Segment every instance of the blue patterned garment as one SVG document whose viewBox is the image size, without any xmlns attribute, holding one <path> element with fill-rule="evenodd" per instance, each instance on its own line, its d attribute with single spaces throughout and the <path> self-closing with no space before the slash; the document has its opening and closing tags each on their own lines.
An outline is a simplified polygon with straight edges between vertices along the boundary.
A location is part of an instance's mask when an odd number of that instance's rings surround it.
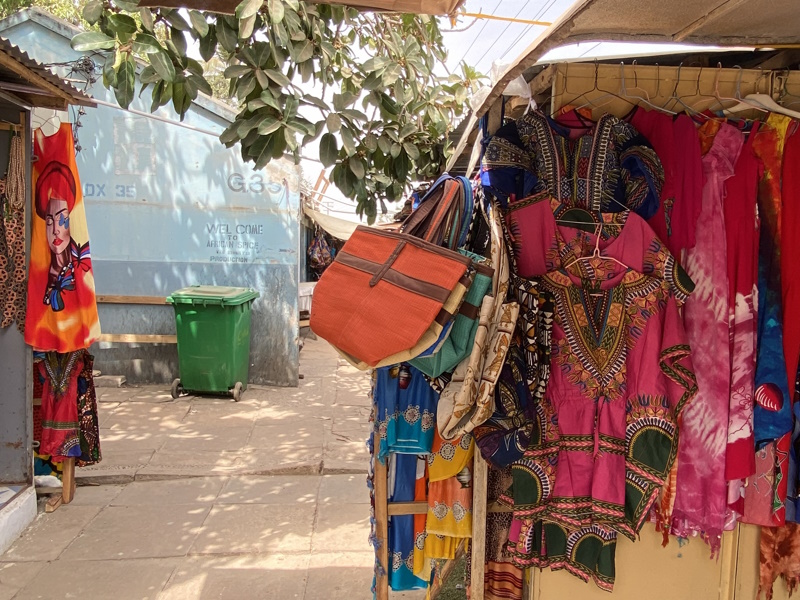
<svg viewBox="0 0 800 600">
<path fill-rule="evenodd" d="M 389 580 L 390 588 L 395 591 L 402 591 L 423 588 L 427 588 L 427 582 L 413 575 L 414 549 L 414 515 L 404 515 L 389 518 L 389 561 L 390 565 Z M 394 459 L 394 489 L 390 502 L 408 502 L 414 500 L 414 496 L 418 459 L 416 455 L 402 454 L 395 454 Z"/>
<path fill-rule="evenodd" d="M 397 365 L 376 369 L 376 380 L 374 398 L 377 409 L 376 426 L 380 434 L 380 446 L 377 456 L 383 462 L 389 452 L 418 455 L 430 453 L 436 424 L 436 406 L 440 395 L 432 389 L 421 372 L 408 364 Z"/>
</svg>

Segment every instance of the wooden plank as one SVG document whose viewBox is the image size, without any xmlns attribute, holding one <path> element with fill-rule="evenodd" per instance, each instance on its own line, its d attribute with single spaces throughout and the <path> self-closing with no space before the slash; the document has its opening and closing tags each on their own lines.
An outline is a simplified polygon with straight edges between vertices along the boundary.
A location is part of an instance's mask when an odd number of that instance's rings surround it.
<svg viewBox="0 0 800 600">
<path fill-rule="evenodd" d="M 177 335 L 130 334 L 102 334 L 99 341 L 113 343 L 132 343 L 155 344 L 177 344 Z"/>
<path fill-rule="evenodd" d="M 375 574 L 376 584 L 376 600 L 389 600 L 389 580 L 388 575 L 391 568 L 388 553 L 388 478 L 387 465 L 375 457 L 374 463 L 375 522 L 375 532 L 377 544 L 378 570 Z M 377 431 L 374 435 L 374 446 L 376 453 L 380 445 L 380 435 Z"/>
<path fill-rule="evenodd" d="M 18 61 L 10 55 L 0 52 L 0 66 L 7 68 L 20 77 L 45 91 L 49 92 L 61 100 L 61 102 L 68 104 L 87 104 L 88 99 L 84 100 L 75 97 L 63 90 Z"/>
<path fill-rule="evenodd" d="M 309 327 L 310 325 L 310 320 L 308 319 L 301 319 L 299 322 L 299 327 Z"/>
<path fill-rule="evenodd" d="M 428 508 L 428 503 L 423 501 L 421 502 L 415 502 L 392 502 L 388 503 L 388 516 L 405 515 L 427 514 Z"/>
<path fill-rule="evenodd" d="M 486 541 L 487 499 L 488 493 L 488 466 L 480 452 L 476 451 L 474 455 L 473 472 L 472 543 L 471 570 L 471 587 L 470 600 L 484 600 Z"/>
<path fill-rule="evenodd" d="M 165 296 L 144 296 L 122 295 L 97 295 L 96 297 L 98 303 L 112 304 L 124 304 L 147 305 L 162 305 L 167 304 Z"/>
<path fill-rule="evenodd" d="M 64 504 L 69 504 L 73 499 L 76 487 L 75 474 L 75 457 L 67 458 L 63 462 L 62 485 L 62 496 Z"/>
<path fill-rule="evenodd" d="M 47 500 L 45 508 L 45 513 L 51 513 L 58 509 L 62 505 L 63 501 L 63 497 L 59 494 L 53 496 Z"/>
<path fill-rule="evenodd" d="M 725 531 L 722 538 L 721 553 L 720 588 L 719 600 L 735 600 L 736 596 L 736 590 L 737 572 L 741 525 L 737 524 L 736 528 L 732 531 Z"/>
</svg>

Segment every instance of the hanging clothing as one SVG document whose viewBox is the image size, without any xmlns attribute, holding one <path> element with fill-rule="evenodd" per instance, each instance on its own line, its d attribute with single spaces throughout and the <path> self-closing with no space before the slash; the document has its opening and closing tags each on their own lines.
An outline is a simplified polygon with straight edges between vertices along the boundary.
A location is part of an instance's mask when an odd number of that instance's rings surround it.
<svg viewBox="0 0 800 600">
<path fill-rule="evenodd" d="M 77 379 L 79 436 L 81 454 L 76 463 L 79 467 L 88 466 L 99 463 L 102 459 L 102 454 L 100 446 L 100 439 L 97 400 L 93 377 L 93 368 L 94 358 L 88 351 L 84 351 L 83 360 L 83 367 Z"/>
<path fill-rule="evenodd" d="M 595 123 L 586 120 L 580 127 L 565 127 L 538 111 L 531 111 L 516 121 L 516 127 L 522 146 L 534 160 L 532 170 L 537 180 L 537 190 L 548 190 L 552 196 L 569 206 L 584 208 L 591 211 L 616 212 L 626 209 L 633 210 L 647 220 L 656 212 L 665 174 L 660 160 L 647 140 L 631 125 L 609 114 L 603 116 Z M 490 160 L 491 141 L 486 160 Z"/>
<path fill-rule="evenodd" d="M 728 503 L 732 514 L 728 521 L 729 527 L 744 511 L 745 479 L 755 473 L 755 442 L 753 434 L 753 415 L 755 391 L 757 308 L 757 283 L 759 227 L 757 213 L 758 184 L 763 172 L 763 165 L 754 152 L 754 142 L 759 131 L 759 123 L 755 122 L 737 159 L 733 177 L 725 182 L 724 210 L 727 248 L 729 294 L 728 301 L 728 318 L 730 329 L 731 376 L 725 478 L 728 482 Z"/>
<path fill-rule="evenodd" d="M 614 279 L 602 281 L 596 289 L 597 296 L 587 293 L 580 280 L 562 270 L 544 275 L 541 283 L 553 292 L 557 307 L 553 335 L 553 369 L 545 400 L 540 406 L 530 445 L 524 459 L 513 466 L 514 480 L 511 495 L 504 497 L 518 515 L 546 518 L 572 527 L 606 523 L 634 538 L 661 488 L 677 452 L 675 441 L 676 422 L 684 406 L 697 391 L 678 307 L 665 282 L 626 269 Z"/>
<path fill-rule="evenodd" d="M 414 515 L 400 515 L 390 517 L 388 531 L 389 555 L 390 570 L 389 575 L 389 585 L 393 591 L 403 591 L 428 587 L 426 581 L 414 576 Z M 417 465 L 417 456 L 408 454 L 391 454 L 391 460 L 393 464 L 394 480 L 393 492 L 389 500 L 393 502 L 408 502 L 414 500 Z"/>
<path fill-rule="evenodd" d="M 638 106 L 633 108 L 626 118 L 652 145 L 663 165 L 665 176 L 657 212 L 648 222 L 658 237 L 666 244 L 673 255 L 679 256 L 682 250 L 693 247 L 695 243 L 695 232 L 702 202 L 703 176 L 700 142 L 695 125 L 689 116 L 681 114 L 674 117 L 656 110 L 645 110 Z"/>
<path fill-rule="evenodd" d="M 378 458 L 383 461 L 389 452 L 409 454 L 425 454 L 431 451 L 435 426 L 436 405 L 440 396 L 428 384 L 422 373 L 407 363 L 375 369 L 376 382 L 374 392 L 374 401 L 377 407 L 376 420 L 376 427 L 380 435 L 380 447 L 377 453 Z"/>
<path fill-rule="evenodd" d="M 52 455 L 56 460 L 81 456 L 79 432 L 78 399 L 78 379 L 83 369 L 84 350 L 74 352 L 63 354 L 53 352 L 47 353 L 36 363 L 39 375 L 43 382 L 42 395 L 42 433 L 38 453 Z"/>
<path fill-rule="evenodd" d="M 25 164 L 26 160 L 24 145 L 21 137 L 16 134 L 12 137 L 9 155 L 9 164 L 4 196 L 5 196 L 2 224 L 2 250 L 0 254 L 3 292 L 2 297 L 2 318 L 1 327 L 7 327 L 16 321 L 19 330 L 24 333 L 26 303 L 27 273 L 25 210 L 26 179 Z"/>
<path fill-rule="evenodd" d="M 764 165 L 764 173 L 759 186 L 758 205 L 760 219 L 758 281 L 758 342 L 755 386 L 754 429 L 756 449 L 774 446 L 763 455 L 774 457 L 775 465 L 769 465 L 756 458 L 757 471 L 750 479 L 753 483 L 760 481 L 762 486 L 749 485 L 746 493 L 744 522 L 770 526 L 781 525 L 785 520 L 785 504 L 788 479 L 788 459 L 791 441 L 792 419 L 789 385 L 783 348 L 780 251 L 781 245 L 781 175 L 785 141 L 791 119 L 782 115 L 770 114 L 766 121 L 766 129 L 760 131 L 754 142 L 754 149 Z M 747 499 L 750 494 L 767 496 L 763 500 Z M 754 507 L 769 508 L 768 512 L 752 513 Z M 769 490 L 762 484 L 769 480 L 773 487 Z M 759 463 L 766 472 L 758 471 Z"/>
<path fill-rule="evenodd" d="M 484 600 L 523 600 L 523 589 L 524 573 L 522 569 L 514 564 L 512 556 L 506 548 L 509 537 L 512 516 L 511 512 L 488 512 L 486 526 L 484 594 Z M 511 469 L 507 467 L 501 470 L 488 465 L 487 502 L 490 504 L 496 501 L 512 482 Z"/>
<path fill-rule="evenodd" d="M 760 545 L 760 578 L 758 594 L 759 599 L 764 592 L 764 600 L 773 600 L 773 584 L 779 577 L 784 579 L 790 595 L 797 590 L 800 579 L 800 524 L 794 523 L 788 523 L 779 527 L 762 527 Z"/>
<path fill-rule="evenodd" d="M 798 506 L 798 453 L 800 453 L 800 407 L 795 382 L 800 364 L 800 282 L 800 270 L 796 267 L 800 261 L 796 237 L 791 233 L 800 231 L 800 149 L 800 135 L 797 122 L 792 122 L 785 145 L 782 176 L 782 230 L 788 233 L 781 238 L 781 278 L 783 317 L 783 341 L 787 372 L 790 377 L 791 403 L 794 421 L 789 465 L 787 493 L 786 518 L 792 521 L 800 521 L 800 506 Z"/>
<path fill-rule="evenodd" d="M 45 351 L 69 352 L 88 347 L 100 338 L 100 327 L 97 310 L 88 231 L 80 183 L 76 166 L 71 123 L 63 123 L 55 134 L 46 137 L 41 130 L 34 131 L 34 152 L 38 159 L 33 165 L 33 203 L 35 210 L 33 215 L 25 335 L 25 341 L 35 349 Z"/>
<path fill-rule="evenodd" d="M 570 527 L 545 519 L 539 520 L 515 517 L 512 522 L 509 538 L 508 550 L 512 555 L 514 564 L 523 569 L 531 567 L 548 568 L 553 571 L 565 570 L 586 582 L 592 580 L 601 589 L 611 592 L 615 581 L 615 557 L 617 534 L 613 529 L 595 524 L 582 527 Z"/>
<path fill-rule="evenodd" d="M 685 306 L 685 326 L 697 379 L 698 392 L 691 405 L 683 412 L 678 458 L 677 486 L 671 522 L 671 531 L 680 538 L 700 533 L 711 547 L 713 555 L 719 550 L 727 507 L 727 488 L 724 476 L 729 414 L 731 370 L 729 335 L 727 248 L 723 202 L 725 181 L 731 177 L 743 143 L 741 132 L 729 125 L 723 125 L 715 137 L 713 146 L 702 159 L 705 178 L 700 217 L 703 233 L 686 255 L 685 268 L 697 287 Z"/>
<path fill-rule="evenodd" d="M 597 270 L 611 265 L 611 269 L 606 275 L 613 274 L 616 263 L 604 260 L 595 269 L 589 261 L 574 262 L 579 258 L 592 255 L 598 237 L 592 232 L 560 224 L 558 220 L 571 221 L 581 217 L 591 218 L 586 225 L 601 224 L 599 246 L 602 255 L 620 261 L 637 272 L 667 280 L 679 304 L 683 304 L 694 288 L 694 283 L 645 221 L 636 214 L 629 211 L 597 214 L 582 212 L 579 216 L 545 192 L 509 204 L 506 218 L 514 257 L 521 277 L 536 277 L 570 264 L 571 270 L 585 278 L 597 278 L 603 275 Z"/>
</svg>

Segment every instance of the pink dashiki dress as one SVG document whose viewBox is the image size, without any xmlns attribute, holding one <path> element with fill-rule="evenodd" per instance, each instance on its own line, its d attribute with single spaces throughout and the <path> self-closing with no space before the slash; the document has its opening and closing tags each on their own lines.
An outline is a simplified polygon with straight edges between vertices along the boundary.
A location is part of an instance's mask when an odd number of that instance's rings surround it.
<svg viewBox="0 0 800 600">
<path fill-rule="evenodd" d="M 614 551 L 617 532 L 635 539 L 664 484 L 677 454 L 677 429 L 681 412 L 696 392 L 696 384 L 677 301 L 667 282 L 606 261 L 615 271 L 597 281 L 582 280 L 563 269 L 546 274 L 541 279 L 542 288 L 554 295 L 556 308 L 552 334 L 552 370 L 544 400 L 539 406 L 530 445 L 523 458 L 512 466 L 513 485 L 502 500 L 514 506 L 514 518 L 508 544 L 517 565 L 564 568 L 586 580 L 593 579 L 603 589 L 612 589 L 614 578 Z"/>
</svg>

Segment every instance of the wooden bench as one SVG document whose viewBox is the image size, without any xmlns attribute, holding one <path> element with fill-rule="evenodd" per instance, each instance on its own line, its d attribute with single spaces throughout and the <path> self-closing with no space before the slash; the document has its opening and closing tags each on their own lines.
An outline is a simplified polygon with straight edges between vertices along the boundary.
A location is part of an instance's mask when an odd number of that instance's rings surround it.
<svg viewBox="0 0 800 600">
<path fill-rule="evenodd" d="M 145 334 L 101 334 L 99 342 L 118 343 L 163 344 L 177 344 L 177 335 Z M 149 305 L 154 306 L 162 306 L 167 304 L 166 297 L 160 296 L 106 295 L 96 295 L 97 303 L 102 304 Z"/>
</svg>

